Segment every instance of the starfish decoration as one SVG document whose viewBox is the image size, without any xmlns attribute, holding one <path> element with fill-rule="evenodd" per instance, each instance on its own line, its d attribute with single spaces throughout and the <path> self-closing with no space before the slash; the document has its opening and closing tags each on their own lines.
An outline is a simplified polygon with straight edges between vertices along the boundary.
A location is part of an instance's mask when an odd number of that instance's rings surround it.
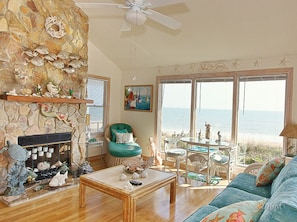
<svg viewBox="0 0 297 222">
<path fill-rule="evenodd" d="M 280 64 L 284 66 L 287 66 L 288 61 L 286 57 L 285 57 L 281 60 Z"/>
<path fill-rule="evenodd" d="M 261 61 L 259 58 L 260 57 L 258 57 L 254 64 L 255 64 L 255 67 L 260 67 Z"/>
<path fill-rule="evenodd" d="M 196 64 L 194 63 L 192 64 L 191 65 L 191 70 L 193 73 L 196 69 Z"/>
<path fill-rule="evenodd" d="M 232 64 L 233 68 L 237 69 L 239 64 L 238 60 L 234 61 Z"/>
</svg>

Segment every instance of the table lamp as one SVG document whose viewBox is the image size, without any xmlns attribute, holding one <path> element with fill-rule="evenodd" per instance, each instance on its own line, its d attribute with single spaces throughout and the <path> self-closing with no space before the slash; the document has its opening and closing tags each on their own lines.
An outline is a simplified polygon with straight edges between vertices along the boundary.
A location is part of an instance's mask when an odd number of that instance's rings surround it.
<svg viewBox="0 0 297 222">
<path fill-rule="evenodd" d="M 288 139 L 287 144 L 287 156 L 295 156 L 296 154 L 296 148 L 297 130 L 297 124 L 289 124 L 285 126 L 285 127 L 280 134 L 280 136 L 286 137 Z"/>
</svg>

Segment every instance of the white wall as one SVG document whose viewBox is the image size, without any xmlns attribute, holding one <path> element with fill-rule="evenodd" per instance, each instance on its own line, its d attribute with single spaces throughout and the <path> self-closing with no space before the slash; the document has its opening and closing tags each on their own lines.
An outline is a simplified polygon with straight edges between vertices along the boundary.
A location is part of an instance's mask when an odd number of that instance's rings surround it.
<svg viewBox="0 0 297 222">
<path fill-rule="evenodd" d="M 88 73 L 90 74 L 107 77 L 111 78 L 110 94 L 111 92 L 110 99 L 110 104 L 109 123 L 121 122 L 121 115 L 122 103 L 121 96 L 123 92 L 122 88 L 122 71 L 111 61 L 97 48 L 89 41 L 88 48 L 88 57 L 89 55 L 88 62 Z"/>
</svg>

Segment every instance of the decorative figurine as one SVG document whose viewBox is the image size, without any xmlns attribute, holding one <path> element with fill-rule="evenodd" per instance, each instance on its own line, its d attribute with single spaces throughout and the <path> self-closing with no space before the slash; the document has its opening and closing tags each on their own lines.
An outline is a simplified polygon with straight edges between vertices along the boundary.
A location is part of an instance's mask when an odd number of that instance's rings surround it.
<svg viewBox="0 0 297 222">
<path fill-rule="evenodd" d="M 205 124 L 206 129 L 205 133 L 205 137 L 206 139 L 210 139 L 211 129 L 211 125 L 206 123 Z"/>
<path fill-rule="evenodd" d="M 202 139 L 201 134 L 201 128 L 198 134 L 198 140 L 201 140 Z"/>
<path fill-rule="evenodd" d="M 8 157 L 7 155 L 8 161 L 7 183 L 7 187 L 3 194 L 6 196 L 14 196 L 19 195 L 25 192 L 25 189 L 23 184 L 25 183 L 28 177 L 28 172 L 25 166 L 25 162 L 27 159 L 27 150 L 16 144 L 11 144 L 8 140 L 7 143 L 8 147 L 3 147 L 5 148 L 1 149 L 1 153 L 5 151 L 8 151 Z"/>
<path fill-rule="evenodd" d="M 221 141 L 221 137 L 222 137 L 220 133 L 220 132 L 219 130 L 217 134 L 218 138 L 216 141 L 218 143 L 222 142 Z"/>
</svg>

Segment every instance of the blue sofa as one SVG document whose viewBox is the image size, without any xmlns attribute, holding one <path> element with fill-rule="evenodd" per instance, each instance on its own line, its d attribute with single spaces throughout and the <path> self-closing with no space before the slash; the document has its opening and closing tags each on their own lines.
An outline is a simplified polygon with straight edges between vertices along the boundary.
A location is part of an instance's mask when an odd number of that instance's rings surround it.
<svg viewBox="0 0 297 222">
<path fill-rule="evenodd" d="M 263 222 L 286 222 L 297 221 L 297 157 L 294 157 L 288 164 L 283 167 L 278 176 L 274 179 L 272 183 L 268 185 L 260 187 L 255 186 L 256 182 L 256 176 L 248 173 L 241 173 L 234 178 L 230 184 L 207 205 L 201 207 L 185 220 L 185 222 L 201 221 L 204 218 L 211 213 L 226 206 L 243 201 L 259 201 L 265 199 L 267 199 L 264 209 L 256 221 Z"/>
</svg>

